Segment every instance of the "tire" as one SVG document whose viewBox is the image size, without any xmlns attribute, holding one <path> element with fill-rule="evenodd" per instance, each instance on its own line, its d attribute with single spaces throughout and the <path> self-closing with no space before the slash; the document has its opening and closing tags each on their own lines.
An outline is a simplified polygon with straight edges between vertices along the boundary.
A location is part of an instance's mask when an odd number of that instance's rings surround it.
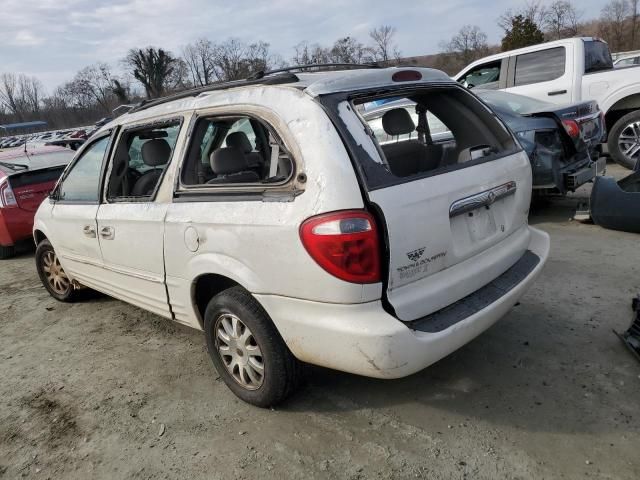
<svg viewBox="0 0 640 480">
<path fill-rule="evenodd" d="M 277 405 L 287 398 L 299 385 L 302 368 L 300 362 L 293 356 L 279 334 L 266 312 L 250 293 L 241 287 L 237 286 L 223 291 L 211 299 L 206 309 L 204 319 L 205 336 L 210 357 L 219 375 L 234 394 L 245 402 L 260 407 L 269 407 Z"/>
<path fill-rule="evenodd" d="M 13 246 L 6 246 L 0 245 L 0 260 L 2 260 L 10 258 L 14 256 L 15 254 L 15 247 Z"/>
<path fill-rule="evenodd" d="M 609 151 L 613 160 L 620 165 L 632 170 L 634 169 L 640 157 L 640 109 L 627 114 L 620 118 L 614 125 L 610 132 L 607 144 Z M 628 150 L 631 150 L 631 155 L 627 154 Z"/>
<path fill-rule="evenodd" d="M 67 277 L 59 262 L 54 250 L 52 246 L 48 240 L 43 240 L 37 247 L 35 257 L 38 274 L 43 285 L 52 297 L 61 302 L 72 302 L 78 299 L 78 292 L 75 288 L 72 281 Z"/>
</svg>

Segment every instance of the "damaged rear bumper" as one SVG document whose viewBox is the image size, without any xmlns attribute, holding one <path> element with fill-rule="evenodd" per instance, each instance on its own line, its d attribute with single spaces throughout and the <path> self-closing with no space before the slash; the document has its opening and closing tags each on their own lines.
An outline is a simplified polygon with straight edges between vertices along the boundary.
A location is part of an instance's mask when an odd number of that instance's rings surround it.
<svg viewBox="0 0 640 480">
<path fill-rule="evenodd" d="M 497 298 L 447 327 L 434 332 L 419 331 L 396 319 L 384 310 L 380 301 L 351 305 L 322 303 L 270 295 L 254 295 L 270 315 L 284 340 L 297 359 L 316 365 L 375 378 L 400 378 L 421 370 L 453 352 L 483 332 L 508 312 L 538 276 L 548 258 L 550 242 L 547 234 L 531 227 L 528 251 L 539 259 L 526 275 Z"/>
</svg>

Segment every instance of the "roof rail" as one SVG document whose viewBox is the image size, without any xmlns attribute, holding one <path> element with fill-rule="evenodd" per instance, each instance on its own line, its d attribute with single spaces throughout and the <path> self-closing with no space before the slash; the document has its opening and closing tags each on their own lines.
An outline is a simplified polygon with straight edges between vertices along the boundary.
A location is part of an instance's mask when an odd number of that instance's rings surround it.
<svg viewBox="0 0 640 480">
<path fill-rule="evenodd" d="M 197 96 L 202 93 L 219 90 L 223 90 L 241 86 L 245 86 L 263 84 L 269 84 L 274 85 L 288 83 L 293 83 L 299 80 L 297 76 L 293 74 L 280 74 L 264 80 L 263 77 L 255 78 L 250 77 L 246 79 L 223 82 L 216 83 L 190 89 L 168 96 L 150 100 L 144 100 L 139 103 L 128 111 L 129 114 L 137 112 L 159 105 L 173 101 Z"/>
<path fill-rule="evenodd" d="M 316 72 L 338 67 L 346 69 L 356 69 L 379 68 L 385 68 L 375 63 L 360 64 L 348 63 L 319 63 L 317 64 L 312 64 L 298 65 L 267 71 L 262 70 L 255 73 L 248 77 L 248 80 L 256 80 L 264 78 L 266 76 L 278 73 L 289 72 L 296 70 L 309 70 L 314 69 Z"/>
</svg>

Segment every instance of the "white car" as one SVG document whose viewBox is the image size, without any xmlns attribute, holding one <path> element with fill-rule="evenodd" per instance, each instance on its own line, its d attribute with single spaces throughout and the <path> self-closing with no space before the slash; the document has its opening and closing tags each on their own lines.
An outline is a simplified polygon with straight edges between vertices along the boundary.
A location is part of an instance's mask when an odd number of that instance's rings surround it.
<svg viewBox="0 0 640 480">
<path fill-rule="evenodd" d="M 615 70 L 607 43 L 597 38 L 585 37 L 581 38 L 569 38 L 504 52 L 477 60 L 466 67 L 454 78 L 469 88 L 499 89 L 561 105 L 586 101 L 596 101 L 600 109 L 604 114 L 608 137 L 606 146 L 609 153 L 616 162 L 632 170 L 640 158 L 640 69 L 637 65 Z"/>
<path fill-rule="evenodd" d="M 48 200 L 44 201 L 35 217 L 36 263 L 41 280 L 51 295 L 62 301 L 76 300 L 79 289 L 89 287 L 204 332 L 211 359 L 226 384 L 243 400 L 259 406 L 275 405 L 294 389 L 303 362 L 377 378 L 398 378 L 417 372 L 464 345 L 506 314 L 537 277 L 549 254 L 549 236 L 527 225 L 532 177 L 528 157 L 502 122 L 470 92 L 438 71 L 428 69 L 368 68 L 363 70 L 264 74 L 255 79 L 203 88 L 141 105 L 101 128 L 79 151 Z M 381 145 L 362 114 L 372 105 L 401 97 L 417 102 L 417 125 L 405 109 L 390 109 L 381 120 L 383 129 L 398 140 Z M 442 144 L 430 136 L 426 112 L 452 132 Z"/>
</svg>

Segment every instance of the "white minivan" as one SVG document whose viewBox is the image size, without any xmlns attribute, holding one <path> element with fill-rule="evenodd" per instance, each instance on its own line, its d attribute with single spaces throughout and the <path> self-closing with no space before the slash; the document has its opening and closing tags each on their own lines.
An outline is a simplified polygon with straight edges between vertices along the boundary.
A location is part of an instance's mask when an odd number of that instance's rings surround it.
<svg viewBox="0 0 640 480">
<path fill-rule="evenodd" d="M 508 312 L 539 274 L 549 254 L 549 236 L 527 225 L 532 179 L 528 157 L 503 123 L 470 92 L 437 70 L 414 68 L 367 68 L 337 71 L 261 73 L 249 80 L 209 86 L 141 104 L 100 129 L 81 149 L 35 217 L 36 265 L 46 290 L 60 301 L 76 300 L 82 288 L 89 287 L 204 332 L 211 359 L 229 388 L 242 399 L 257 406 L 275 405 L 295 388 L 303 362 L 377 378 L 398 378 L 417 372 L 467 343 Z M 410 99 L 411 107 L 389 108 L 375 125 L 368 124 L 366 112 L 393 100 Z M 430 134 L 433 122 L 452 133 L 443 138 Z"/>
</svg>

